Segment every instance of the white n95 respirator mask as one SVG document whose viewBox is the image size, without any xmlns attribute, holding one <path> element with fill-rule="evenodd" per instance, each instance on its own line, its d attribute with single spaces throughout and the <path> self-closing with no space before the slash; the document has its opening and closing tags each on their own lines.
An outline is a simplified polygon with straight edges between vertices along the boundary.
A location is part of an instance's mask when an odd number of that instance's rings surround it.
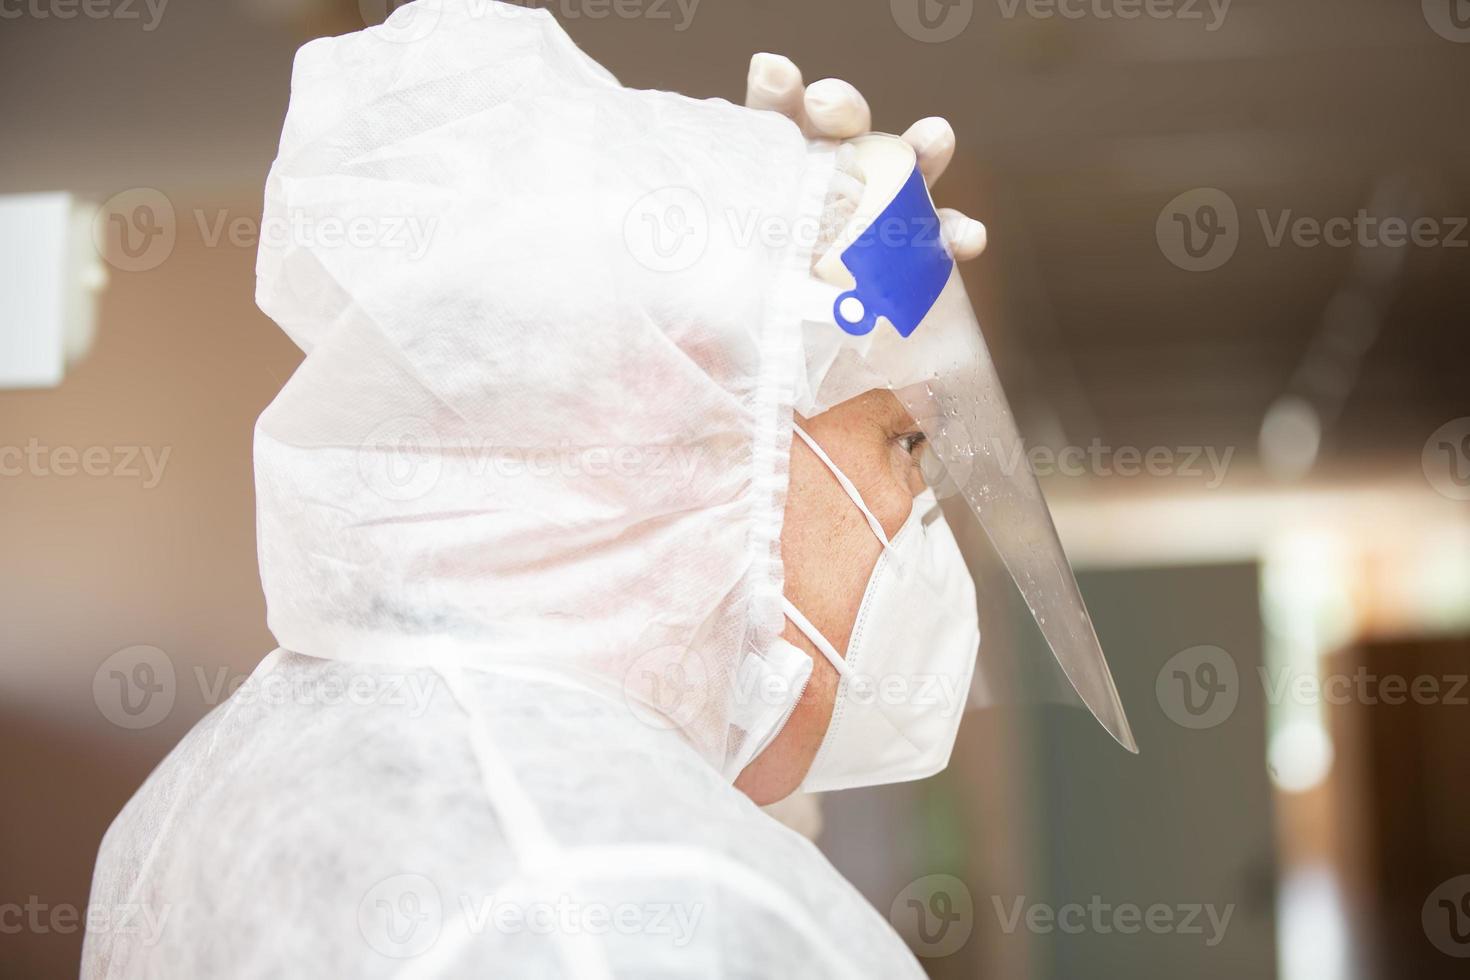
<svg viewBox="0 0 1470 980">
<path fill-rule="evenodd" d="M 922 779 L 947 766 L 965 706 L 980 641 L 975 585 L 932 489 L 918 495 L 904 524 L 890 540 L 853 485 L 814 440 L 798 427 L 796 432 L 833 473 L 883 545 L 864 592 L 844 657 L 789 600 L 783 600 L 786 614 L 841 675 L 829 727 L 801 788 L 810 793 Z"/>
</svg>

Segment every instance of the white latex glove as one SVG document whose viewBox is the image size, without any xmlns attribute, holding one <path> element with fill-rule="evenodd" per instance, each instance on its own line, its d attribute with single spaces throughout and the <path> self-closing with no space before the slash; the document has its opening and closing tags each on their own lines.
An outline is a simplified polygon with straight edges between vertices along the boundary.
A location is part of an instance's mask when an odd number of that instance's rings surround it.
<svg viewBox="0 0 1470 980">
<path fill-rule="evenodd" d="M 822 79 L 806 86 L 799 68 L 787 57 L 761 52 L 752 56 L 747 83 L 746 106 L 777 111 L 797 122 L 808 136 L 844 140 L 871 131 L 871 111 L 862 95 L 853 85 L 835 78 Z M 956 146 L 952 126 L 942 117 L 927 117 L 914 123 L 902 136 L 916 151 L 920 169 L 931 188 L 951 161 Z M 937 211 L 946 243 L 956 260 L 971 260 L 984 250 L 987 239 L 984 225 L 952 208 L 941 208 Z"/>
</svg>

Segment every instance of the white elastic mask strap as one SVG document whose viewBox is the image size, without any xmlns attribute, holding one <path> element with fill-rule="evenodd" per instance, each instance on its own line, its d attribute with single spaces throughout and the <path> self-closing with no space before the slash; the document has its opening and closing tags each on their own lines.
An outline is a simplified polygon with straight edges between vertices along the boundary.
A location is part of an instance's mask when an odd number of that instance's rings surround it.
<svg viewBox="0 0 1470 980">
<path fill-rule="evenodd" d="M 886 550 L 891 544 L 881 524 L 865 504 L 856 488 L 819 445 L 800 425 L 793 423 L 794 431 L 829 469 L 843 489 L 865 517 L 871 529 Z"/>
<path fill-rule="evenodd" d="M 832 645 L 810 621 L 798 610 L 790 600 L 783 596 L 782 600 L 784 613 L 829 661 L 842 677 L 847 677 L 851 671 L 845 660 Z"/>
</svg>

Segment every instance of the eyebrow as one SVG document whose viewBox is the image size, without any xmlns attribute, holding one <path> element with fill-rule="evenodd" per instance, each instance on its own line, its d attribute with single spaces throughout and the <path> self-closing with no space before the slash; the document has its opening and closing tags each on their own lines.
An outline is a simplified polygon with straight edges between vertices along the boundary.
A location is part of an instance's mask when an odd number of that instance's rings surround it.
<svg viewBox="0 0 1470 980">
<path fill-rule="evenodd" d="M 917 422 L 910 413 L 905 405 L 894 396 L 890 409 L 885 416 L 885 420 L 894 432 L 899 433 L 910 431 L 917 428 Z"/>
</svg>

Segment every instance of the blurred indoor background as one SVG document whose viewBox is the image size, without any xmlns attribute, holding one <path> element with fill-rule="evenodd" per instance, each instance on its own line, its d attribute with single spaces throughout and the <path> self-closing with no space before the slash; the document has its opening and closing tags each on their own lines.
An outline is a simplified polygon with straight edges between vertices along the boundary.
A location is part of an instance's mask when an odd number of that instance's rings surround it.
<svg viewBox="0 0 1470 980">
<path fill-rule="evenodd" d="M 1257 978 L 1324 980 L 1464 976 L 1470 957 L 1470 124 L 1470 3 L 1460 0 L 557 0 L 547 4 L 583 48 L 629 84 L 739 100 L 752 51 L 786 53 L 809 77 L 847 77 L 867 95 L 880 130 L 938 113 L 954 122 L 960 148 L 935 197 L 987 222 L 991 246 L 966 276 L 1142 747 L 1136 758 L 1117 748 L 1062 693 L 1038 634 L 977 531 L 963 541 L 982 578 L 986 697 L 965 723 L 952 768 L 930 781 L 830 797 L 818 843 L 940 977 Z M 112 816 L 179 737 L 272 649 L 254 559 L 252 423 L 301 360 L 297 349 L 252 303 L 263 178 L 274 154 L 296 45 L 383 20 L 389 0 L 0 0 L 0 787 L 0 976 L 74 975 L 95 850 Z M 110 659 L 140 646 L 162 650 L 173 670 L 163 708 L 136 714 L 111 691 Z"/>
</svg>

